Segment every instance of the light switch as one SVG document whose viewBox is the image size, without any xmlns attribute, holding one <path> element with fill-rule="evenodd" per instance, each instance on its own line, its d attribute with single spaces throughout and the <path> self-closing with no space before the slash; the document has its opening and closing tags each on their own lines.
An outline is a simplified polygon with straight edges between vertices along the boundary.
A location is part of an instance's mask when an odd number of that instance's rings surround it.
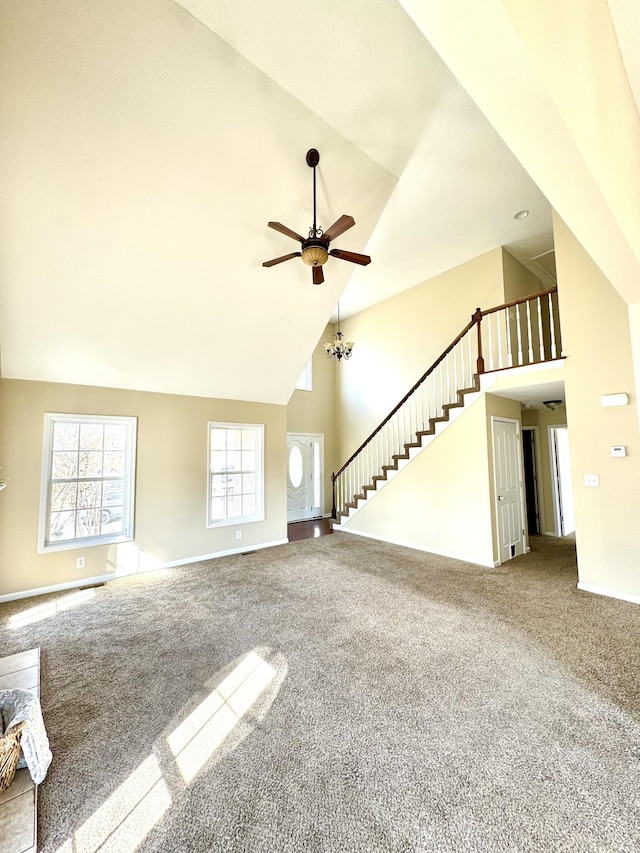
<svg viewBox="0 0 640 853">
<path fill-rule="evenodd" d="M 588 487 L 599 487 L 599 475 L 593 474 L 589 475 L 584 475 L 584 485 Z"/>
</svg>

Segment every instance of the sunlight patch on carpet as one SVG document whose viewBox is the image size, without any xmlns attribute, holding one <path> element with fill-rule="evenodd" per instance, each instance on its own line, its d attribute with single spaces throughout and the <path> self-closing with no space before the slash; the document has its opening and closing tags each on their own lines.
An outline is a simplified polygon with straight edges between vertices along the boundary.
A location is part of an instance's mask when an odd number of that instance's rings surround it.
<svg viewBox="0 0 640 853">
<path fill-rule="evenodd" d="M 18 629 L 54 616 L 60 612 L 84 603 L 89 600 L 95 597 L 95 590 L 91 589 L 82 590 L 25 610 L 9 618 L 9 627 L 13 629 Z"/>
<path fill-rule="evenodd" d="M 253 650 L 238 665 L 176 729 L 168 736 L 167 741 L 185 782 L 189 784 L 250 709 L 276 676 L 276 670 Z"/>
<path fill-rule="evenodd" d="M 56 853 L 133 853 L 171 805 L 172 799 L 155 756 L 151 755 L 134 770 L 130 775 L 91 816 Z"/>
</svg>

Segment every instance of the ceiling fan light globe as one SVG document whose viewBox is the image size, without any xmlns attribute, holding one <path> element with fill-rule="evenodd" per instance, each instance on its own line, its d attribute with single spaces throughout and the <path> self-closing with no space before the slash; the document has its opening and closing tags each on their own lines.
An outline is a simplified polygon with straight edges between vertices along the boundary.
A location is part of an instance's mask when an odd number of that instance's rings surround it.
<svg viewBox="0 0 640 853">
<path fill-rule="evenodd" d="M 309 246 L 303 249 L 302 254 L 302 258 L 305 263 L 311 266 L 322 266 L 328 260 L 328 254 L 326 250 L 323 246 L 316 245 L 312 246 Z"/>
</svg>

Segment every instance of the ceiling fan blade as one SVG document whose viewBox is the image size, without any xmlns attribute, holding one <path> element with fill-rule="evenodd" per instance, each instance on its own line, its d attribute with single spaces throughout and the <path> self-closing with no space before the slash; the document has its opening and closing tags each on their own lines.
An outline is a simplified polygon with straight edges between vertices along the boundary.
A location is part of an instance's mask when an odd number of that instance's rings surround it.
<svg viewBox="0 0 640 853">
<path fill-rule="evenodd" d="M 324 281 L 324 276 L 322 266 L 316 266 L 312 268 L 312 276 L 313 284 L 316 285 L 322 284 Z"/>
<path fill-rule="evenodd" d="M 302 243 L 305 238 L 295 232 L 284 225 L 278 222 L 268 221 L 268 226 L 279 232 L 296 240 Z"/>
<path fill-rule="evenodd" d="M 361 265 L 368 265 L 371 261 L 371 257 L 369 256 L 339 249 L 332 249 L 329 254 L 340 259 Z"/>
<path fill-rule="evenodd" d="M 295 257 L 301 257 L 301 252 L 294 252 L 262 263 L 263 267 L 270 267 L 288 260 Z"/>
<path fill-rule="evenodd" d="M 355 220 L 350 215 L 343 215 L 325 231 L 323 233 L 322 239 L 330 241 L 341 235 L 355 224 Z"/>
</svg>

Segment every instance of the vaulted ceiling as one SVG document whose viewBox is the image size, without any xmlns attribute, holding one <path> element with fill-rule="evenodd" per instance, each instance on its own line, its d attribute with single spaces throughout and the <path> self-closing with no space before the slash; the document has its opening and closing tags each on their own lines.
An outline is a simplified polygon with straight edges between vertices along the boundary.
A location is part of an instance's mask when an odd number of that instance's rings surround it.
<svg viewBox="0 0 640 853">
<path fill-rule="evenodd" d="M 1 181 L 3 202 L 0 211 L 0 347 L 2 376 L 286 404 L 297 378 L 340 299 L 342 316 L 354 313 L 502 244 L 524 263 L 552 247 L 551 212 L 543 170 L 532 180 L 537 165 L 510 140 L 515 156 L 494 127 L 508 138 L 490 105 L 482 104 L 491 125 L 431 45 L 456 69 L 460 51 L 442 21 L 421 19 L 422 5 L 394 0 L 307 1 L 217 0 L 92 0 L 88 3 L 0 0 Z M 312 221 L 312 175 L 304 156 L 310 147 L 318 148 L 318 221 L 325 228 L 343 213 L 353 215 L 357 224 L 332 245 L 372 255 L 371 265 L 361 268 L 331 257 L 322 286 L 312 286 L 310 270 L 298 258 L 265 270 L 261 261 L 297 250 L 294 241 L 266 227 L 274 219 L 305 235 Z M 428 7 L 445 15 L 447 4 L 432 2 Z M 524 221 L 512 218 L 522 208 L 531 212 Z"/>
</svg>

